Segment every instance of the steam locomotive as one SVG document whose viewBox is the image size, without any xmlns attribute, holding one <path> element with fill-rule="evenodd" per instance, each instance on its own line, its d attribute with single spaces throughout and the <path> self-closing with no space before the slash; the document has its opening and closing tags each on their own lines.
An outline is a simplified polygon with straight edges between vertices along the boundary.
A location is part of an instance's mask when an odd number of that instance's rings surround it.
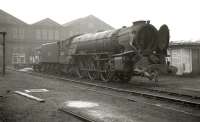
<svg viewBox="0 0 200 122">
<path fill-rule="evenodd" d="M 132 26 L 128 27 L 123 27 L 119 29 L 112 30 L 101 32 L 84 34 L 80 35 L 76 35 L 65 40 L 60 41 L 51 43 L 47 43 L 42 45 L 36 49 L 35 56 L 35 62 L 33 66 L 33 70 L 40 72 L 46 72 L 65 73 L 65 74 L 82 78 L 89 78 L 90 80 L 113 81 L 119 81 L 128 82 L 132 76 L 139 76 L 146 77 L 151 80 L 157 81 L 160 68 L 167 66 L 165 59 L 167 55 L 167 50 L 169 43 L 169 30 L 167 25 L 162 25 L 158 31 L 149 21 L 135 21 Z"/>
</svg>

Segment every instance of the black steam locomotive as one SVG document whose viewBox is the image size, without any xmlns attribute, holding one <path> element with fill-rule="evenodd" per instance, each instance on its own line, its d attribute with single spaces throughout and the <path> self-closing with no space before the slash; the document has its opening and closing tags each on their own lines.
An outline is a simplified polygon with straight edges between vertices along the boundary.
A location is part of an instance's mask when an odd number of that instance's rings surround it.
<svg viewBox="0 0 200 122">
<path fill-rule="evenodd" d="M 33 70 L 40 72 L 50 72 L 63 73 L 74 76 L 82 78 L 88 78 L 92 80 L 98 79 L 104 81 L 122 81 L 126 82 L 130 80 L 132 76 L 138 75 L 157 81 L 158 74 L 161 67 L 166 66 L 165 58 L 167 55 L 167 50 L 169 43 L 169 30 L 167 25 L 162 25 L 158 31 L 149 21 L 135 21 L 131 27 L 123 27 L 119 29 L 106 31 L 102 32 L 85 34 L 81 35 L 77 35 L 69 38 L 65 40 L 52 43 L 42 44 L 37 50 L 36 48 L 35 62 L 33 66 Z"/>
</svg>

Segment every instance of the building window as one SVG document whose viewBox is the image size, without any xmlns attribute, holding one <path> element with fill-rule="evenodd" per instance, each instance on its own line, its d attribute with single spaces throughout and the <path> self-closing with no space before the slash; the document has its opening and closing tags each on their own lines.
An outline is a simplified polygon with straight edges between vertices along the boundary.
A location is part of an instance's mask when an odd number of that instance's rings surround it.
<svg viewBox="0 0 200 122">
<path fill-rule="evenodd" d="M 17 29 L 19 28 L 14 28 L 12 29 L 13 33 L 12 31 L 13 35 L 13 39 L 24 39 L 24 29 L 22 28 Z"/>
<path fill-rule="evenodd" d="M 23 53 L 13 53 L 12 58 L 12 64 L 24 64 L 25 62 L 25 54 Z"/>
<path fill-rule="evenodd" d="M 53 38 L 54 34 L 52 30 L 49 30 L 48 33 L 48 38 L 49 40 L 53 40 Z"/>
<path fill-rule="evenodd" d="M 19 57 L 19 59 L 21 63 L 25 63 L 25 57 Z"/>
<path fill-rule="evenodd" d="M 24 39 L 24 29 L 22 28 L 20 29 L 19 30 L 19 39 Z"/>
<path fill-rule="evenodd" d="M 43 40 L 47 40 L 47 36 L 48 36 L 47 30 L 42 30 L 42 38 Z"/>
<path fill-rule="evenodd" d="M 18 32 L 17 28 L 13 28 L 12 30 L 13 34 L 13 39 L 17 39 L 18 37 Z"/>
<path fill-rule="evenodd" d="M 55 31 L 55 40 L 59 40 L 59 31 Z"/>
<path fill-rule="evenodd" d="M 36 38 L 37 40 L 41 40 L 41 32 L 38 28 L 36 31 Z"/>
<path fill-rule="evenodd" d="M 13 64 L 17 63 L 17 61 L 18 61 L 16 56 L 14 56 L 13 59 Z"/>
</svg>

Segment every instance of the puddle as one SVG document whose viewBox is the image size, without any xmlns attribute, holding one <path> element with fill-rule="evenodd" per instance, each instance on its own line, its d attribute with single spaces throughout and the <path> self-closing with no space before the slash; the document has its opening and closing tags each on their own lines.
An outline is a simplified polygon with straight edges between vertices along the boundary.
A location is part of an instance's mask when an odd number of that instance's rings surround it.
<svg viewBox="0 0 200 122">
<path fill-rule="evenodd" d="M 23 90 L 28 93 L 33 92 L 48 92 L 50 90 L 44 89 L 31 89 L 27 90 Z"/>
<path fill-rule="evenodd" d="M 159 104 L 155 104 L 156 106 L 161 107 L 163 105 Z"/>
<path fill-rule="evenodd" d="M 116 109 L 112 107 L 108 107 L 101 105 L 100 105 L 97 103 L 92 102 L 88 101 L 82 101 L 78 100 L 80 101 L 67 101 L 62 104 L 62 106 L 61 110 L 68 112 L 70 112 L 69 111 L 81 116 L 86 117 L 93 120 L 99 120 L 103 122 L 136 122 L 133 119 L 126 115 L 126 113 L 122 113 Z"/>
<path fill-rule="evenodd" d="M 99 106 L 99 104 L 91 102 L 85 101 L 67 101 L 69 102 L 65 102 L 64 104 L 69 107 L 80 108 L 90 108 L 94 107 Z"/>
<path fill-rule="evenodd" d="M 17 70 L 20 71 L 24 71 L 22 72 L 32 71 L 34 69 L 30 68 L 25 68 Z"/>
</svg>

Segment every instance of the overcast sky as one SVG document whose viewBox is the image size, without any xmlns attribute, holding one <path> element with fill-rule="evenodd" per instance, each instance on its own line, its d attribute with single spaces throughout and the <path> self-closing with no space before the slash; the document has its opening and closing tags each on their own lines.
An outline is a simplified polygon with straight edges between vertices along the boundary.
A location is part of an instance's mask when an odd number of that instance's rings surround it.
<svg viewBox="0 0 200 122">
<path fill-rule="evenodd" d="M 167 24 L 169 26 L 171 34 L 171 40 L 186 40 L 190 39 L 195 40 L 200 39 L 200 2 L 197 0 L 144 0 L 0 0 L 0 9 L 5 11 L 26 22 L 26 23 L 31 24 L 47 17 L 52 19 L 61 24 L 63 24 L 72 20 L 92 14 L 93 15 L 101 19 L 115 28 L 119 28 L 125 25 L 127 26 L 131 25 L 133 21 L 140 20 L 151 20 L 151 23 L 158 28 L 163 24 Z"/>
</svg>

